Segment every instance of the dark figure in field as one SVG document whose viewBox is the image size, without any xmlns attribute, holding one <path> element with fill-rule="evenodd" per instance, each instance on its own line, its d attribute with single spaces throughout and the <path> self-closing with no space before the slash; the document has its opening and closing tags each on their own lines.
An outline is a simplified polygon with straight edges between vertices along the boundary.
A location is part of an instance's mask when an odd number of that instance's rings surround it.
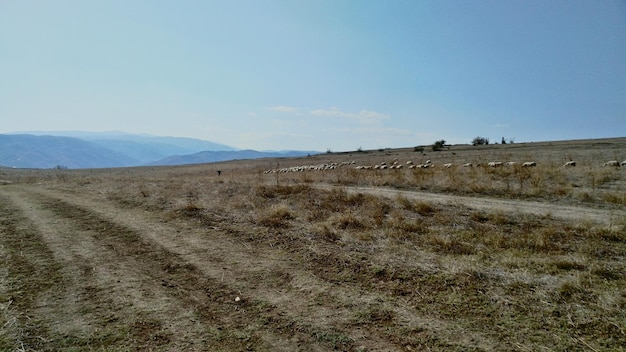
<svg viewBox="0 0 626 352">
<path fill-rule="evenodd" d="M 221 175 L 221 170 L 217 170 L 218 176 Z"/>
</svg>

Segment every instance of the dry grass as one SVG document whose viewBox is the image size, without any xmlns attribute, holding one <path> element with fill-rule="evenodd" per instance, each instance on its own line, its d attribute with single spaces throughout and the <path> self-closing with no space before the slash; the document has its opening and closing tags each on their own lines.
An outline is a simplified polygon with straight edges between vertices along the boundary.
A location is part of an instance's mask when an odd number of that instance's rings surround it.
<svg viewBox="0 0 626 352">
<path fill-rule="evenodd" d="M 506 149 L 456 150 L 433 158 L 437 164 L 450 157 L 457 164 L 482 160 L 538 160 L 537 168 L 483 168 L 372 170 L 339 169 L 331 172 L 261 174 L 267 161 L 221 164 L 222 176 L 216 177 L 211 165 L 178 167 L 65 172 L 61 179 L 42 172 L 33 176 L 55 190 L 110 202 L 127 209 L 140 209 L 159 214 L 164 221 L 202 229 L 219 229 L 232 243 L 242 243 L 268 257 L 288 262 L 292 270 L 272 266 L 236 285 L 242 292 L 258 289 L 286 294 L 295 292 L 307 301 L 290 308 L 262 296 L 244 301 L 250 323 L 245 329 L 233 325 L 230 334 L 223 330 L 219 334 L 226 346 L 238 349 L 245 339 L 252 349 L 270 349 L 254 342 L 266 330 L 287 336 L 297 330 L 309 343 L 319 345 L 321 350 L 563 350 L 626 350 L 626 263 L 626 220 L 608 228 L 592 222 L 565 221 L 557 218 L 491 210 L 477 210 L 458 205 L 437 204 L 400 197 L 389 199 L 342 189 L 322 190 L 312 186 L 317 183 L 379 186 L 481 196 L 555 201 L 610 209 L 626 205 L 626 170 L 585 167 L 582 155 L 597 158 L 593 151 L 573 148 L 570 143 L 559 150 L 561 155 L 551 157 L 548 144 L 531 150 L 522 145 Z M 18 348 L 15 326 L 9 325 L 10 315 L 4 314 L 0 348 Z M 361 164 L 402 157 L 387 149 L 378 155 L 358 154 Z M 301 323 L 316 311 L 335 312 L 326 317 L 324 329 Z M 562 161 L 571 157 L 584 164 L 574 170 L 561 167 Z M 309 159 L 293 160 L 294 164 L 313 164 Z M 162 322 L 152 322 L 151 329 L 159 330 Z M 168 350 L 167 340 L 155 349 Z M 53 266 L 44 271 L 55 273 L 60 269 Z M 409 153 L 413 160 L 426 157 Z M 241 262 L 242 272 L 251 272 Z M 347 159 L 355 155 L 334 156 Z"/>
</svg>

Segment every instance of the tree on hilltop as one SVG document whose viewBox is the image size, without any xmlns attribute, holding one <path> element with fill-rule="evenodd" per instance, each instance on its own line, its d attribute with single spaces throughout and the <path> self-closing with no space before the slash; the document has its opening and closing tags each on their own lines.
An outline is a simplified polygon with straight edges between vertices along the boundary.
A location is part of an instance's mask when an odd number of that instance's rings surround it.
<svg viewBox="0 0 626 352">
<path fill-rule="evenodd" d="M 445 140 L 441 139 L 443 140 L 436 141 L 432 146 L 432 150 L 435 151 L 440 151 L 444 148 L 445 144 Z"/>
<path fill-rule="evenodd" d="M 489 138 L 483 137 L 477 136 L 479 137 L 475 137 L 472 141 L 472 145 L 474 146 L 479 145 L 488 145 L 489 143 Z"/>
</svg>

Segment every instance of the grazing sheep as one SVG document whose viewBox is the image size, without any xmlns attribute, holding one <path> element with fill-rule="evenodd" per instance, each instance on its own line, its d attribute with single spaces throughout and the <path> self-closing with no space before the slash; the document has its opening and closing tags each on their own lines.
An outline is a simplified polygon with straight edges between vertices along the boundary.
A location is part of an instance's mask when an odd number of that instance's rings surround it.
<svg viewBox="0 0 626 352">
<path fill-rule="evenodd" d="M 411 161 L 407 161 L 406 163 L 407 165 L 411 165 L 414 163 Z"/>
<path fill-rule="evenodd" d="M 508 166 L 516 166 L 517 164 L 517 162 L 510 161 L 505 164 Z"/>
<path fill-rule="evenodd" d="M 572 167 L 576 166 L 576 162 L 574 161 L 569 161 L 567 162 L 562 166 L 567 167 Z"/>
<path fill-rule="evenodd" d="M 620 163 L 616 160 L 610 160 L 612 161 L 608 161 L 604 163 L 604 166 L 620 167 Z"/>
<path fill-rule="evenodd" d="M 490 167 L 500 167 L 504 164 L 501 162 L 489 162 L 488 165 Z"/>
<path fill-rule="evenodd" d="M 522 167 L 535 167 L 536 165 L 536 163 L 534 162 L 524 162 L 522 165 Z"/>
<path fill-rule="evenodd" d="M 426 160 L 425 164 L 431 164 L 431 160 Z"/>
<path fill-rule="evenodd" d="M 463 164 L 463 167 L 473 167 L 473 164 L 471 163 L 467 163 Z"/>
<path fill-rule="evenodd" d="M 450 168 L 454 165 L 451 163 L 446 163 L 445 165 L 444 163 L 444 168 Z"/>
<path fill-rule="evenodd" d="M 621 166 L 626 166 L 626 161 L 625 159 L 622 163 L 621 161 Z"/>
</svg>

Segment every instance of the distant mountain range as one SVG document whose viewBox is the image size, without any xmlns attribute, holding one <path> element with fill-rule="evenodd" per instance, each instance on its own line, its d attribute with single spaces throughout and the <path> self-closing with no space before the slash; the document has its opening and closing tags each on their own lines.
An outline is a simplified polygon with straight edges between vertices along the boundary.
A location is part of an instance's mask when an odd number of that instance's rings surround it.
<svg viewBox="0 0 626 352">
<path fill-rule="evenodd" d="M 0 134 L 0 166 L 24 168 L 101 168 L 152 165 L 176 165 L 213 162 L 240 159 L 251 159 L 267 157 L 284 157 L 299 156 L 320 153 L 316 151 L 272 151 L 238 150 L 229 146 L 199 139 L 132 134 L 120 132 L 109 132 L 97 133 L 77 131 L 49 132 L 43 131 L 32 131 Z"/>
</svg>

